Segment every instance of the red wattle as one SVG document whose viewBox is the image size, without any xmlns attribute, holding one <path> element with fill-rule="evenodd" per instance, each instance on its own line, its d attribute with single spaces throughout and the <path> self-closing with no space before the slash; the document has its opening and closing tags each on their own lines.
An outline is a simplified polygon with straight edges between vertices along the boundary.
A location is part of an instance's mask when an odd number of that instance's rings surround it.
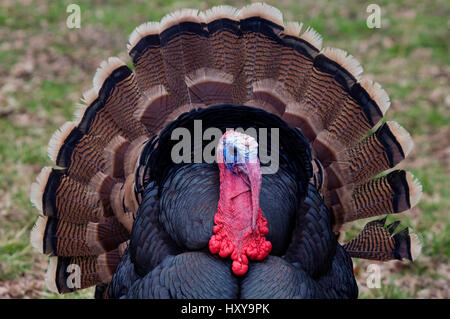
<svg viewBox="0 0 450 319">
<path fill-rule="evenodd" d="M 233 260 L 232 269 L 233 273 L 237 275 L 242 275 L 246 273 L 248 269 L 248 259 L 260 261 L 267 257 L 271 251 L 272 245 L 265 237 L 268 232 L 267 221 L 260 212 L 257 219 L 257 229 L 254 231 L 249 230 L 243 237 L 239 237 L 239 232 L 230 231 L 230 229 L 224 226 L 227 224 L 221 216 L 219 209 L 214 218 L 216 225 L 213 229 L 215 235 L 212 236 L 209 242 L 209 249 L 212 254 L 219 254 L 220 257 L 225 258 L 231 255 L 231 259 Z"/>
</svg>

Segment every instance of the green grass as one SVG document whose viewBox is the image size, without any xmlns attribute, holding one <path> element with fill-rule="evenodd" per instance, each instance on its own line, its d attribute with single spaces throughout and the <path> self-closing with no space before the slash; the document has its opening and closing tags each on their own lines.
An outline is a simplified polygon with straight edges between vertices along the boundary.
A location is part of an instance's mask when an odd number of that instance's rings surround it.
<svg viewBox="0 0 450 319">
<path fill-rule="evenodd" d="M 50 165 L 46 152 L 46 145 L 54 130 L 71 117 L 82 92 L 90 88 L 92 77 L 100 61 L 112 55 L 119 55 L 125 60 L 128 35 L 137 25 L 150 20 L 158 20 L 167 13 L 185 7 L 204 9 L 223 2 L 217 1 L 178 1 L 168 0 L 146 1 L 76 1 L 81 7 L 81 29 L 68 29 L 65 24 L 67 15 L 66 6 L 74 1 L 37 0 L 33 1 L 5 1 L 0 4 L 0 257 L 0 286 L 26 280 L 42 283 L 47 262 L 46 258 L 36 253 L 29 244 L 29 233 L 37 214 L 28 200 L 29 188 L 42 166 Z M 277 7 L 285 14 L 285 20 L 297 20 L 313 27 L 323 35 L 325 45 L 344 49 L 357 58 L 371 77 L 380 82 L 390 95 L 392 105 L 387 117 L 399 122 L 411 132 L 416 143 L 415 150 L 401 166 L 412 170 L 423 184 L 424 192 L 423 200 L 410 212 L 395 217 L 411 223 L 423 238 L 422 258 L 413 264 L 408 263 L 401 269 L 387 267 L 380 289 L 362 289 L 361 298 L 414 298 L 428 296 L 447 296 L 440 282 L 449 278 L 448 270 L 450 255 L 450 169 L 449 164 L 450 117 L 449 86 L 450 70 L 448 18 L 450 14 L 450 6 L 447 0 L 440 0 L 425 4 L 420 0 L 390 1 L 377 1 L 382 9 L 382 29 L 368 29 L 365 24 L 367 3 L 354 0 L 328 2 L 321 0 L 289 1 L 267 1 Z M 61 297 L 51 293 L 42 284 L 36 294 L 30 293 L 31 297 L 57 298 Z M 93 296 L 92 289 L 62 297 L 69 298 L 83 298 Z M 356 235 L 366 221 L 355 223 L 347 234 L 347 238 Z M 223 1 L 238 8 L 248 1 Z M 369 263 L 354 259 L 355 263 L 363 270 Z M 404 283 L 409 280 L 417 282 L 413 288 Z M 432 291 L 427 295 L 422 293 L 426 289 Z"/>
</svg>

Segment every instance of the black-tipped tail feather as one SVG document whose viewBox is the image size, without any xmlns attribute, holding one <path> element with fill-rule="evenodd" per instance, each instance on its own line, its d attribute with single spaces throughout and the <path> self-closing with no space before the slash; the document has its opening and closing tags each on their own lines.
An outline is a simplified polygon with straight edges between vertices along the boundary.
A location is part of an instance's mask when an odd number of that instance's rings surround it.
<svg viewBox="0 0 450 319">
<path fill-rule="evenodd" d="M 411 260 L 415 259 L 420 248 L 419 244 L 417 240 L 417 236 L 410 236 L 408 228 L 401 228 L 399 220 L 390 224 L 386 224 L 386 218 L 372 221 L 366 224 L 366 225 L 358 236 L 352 240 L 344 244 L 345 249 L 351 257 L 383 261 L 393 260 L 395 259 L 399 260 L 406 259 Z"/>
</svg>

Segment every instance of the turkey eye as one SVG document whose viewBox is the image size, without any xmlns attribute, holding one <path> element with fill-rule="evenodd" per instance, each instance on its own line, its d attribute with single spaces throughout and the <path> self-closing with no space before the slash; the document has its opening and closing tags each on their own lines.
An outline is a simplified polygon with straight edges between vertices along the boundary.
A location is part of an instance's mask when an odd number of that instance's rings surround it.
<svg viewBox="0 0 450 319">
<path fill-rule="evenodd" d="M 238 155 L 238 150 L 236 147 L 236 146 L 228 144 L 224 149 L 223 153 L 225 162 L 228 164 L 237 162 Z"/>
<path fill-rule="evenodd" d="M 228 149 L 229 149 L 230 154 L 235 154 L 237 153 L 237 149 L 236 146 L 232 145 L 229 145 Z"/>
<path fill-rule="evenodd" d="M 234 163 L 237 163 L 238 157 L 238 151 L 236 147 L 237 146 L 233 146 L 233 151 Z"/>
</svg>

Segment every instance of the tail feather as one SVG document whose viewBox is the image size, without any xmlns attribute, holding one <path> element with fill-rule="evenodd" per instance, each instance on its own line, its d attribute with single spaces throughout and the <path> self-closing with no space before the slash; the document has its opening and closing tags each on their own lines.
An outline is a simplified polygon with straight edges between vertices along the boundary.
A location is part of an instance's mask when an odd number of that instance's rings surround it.
<svg viewBox="0 0 450 319">
<path fill-rule="evenodd" d="M 237 21 L 239 10 L 233 7 L 226 5 L 219 5 L 221 6 L 216 6 L 209 9 L 205 11 L 200 12 L 200 17 L 201 15 L 203 19 L 206 24 L 223 20 Z M 218 53 L 220 52 L 215 52 Z M 223 69 L 225 68 L 220 68 Z"/>
<path fill-rule="evenodd" d="M 144 124 L 150 133 L 158 133 L 169 120 L 173 119 L 173 113 L 178 114 L 180 108 L 184 112 L 194 107 L 200 107 L 200 105 L 209 105 L 232 102 L 232 88 L 233 78 L 230 74 L 224 73 L 215 69 L 205 68 L 201 68 L 185 76 L 185 82 L 188 88 L 191 103 L 183 105 L 177 105 L 175 100 L 169 93 L 164 86 L 160 85 L 155 86 L 147 92 L 148 99 L 139 105 L 135 113 L 135 117 Z"/>
<path fill-rule="evenodd" d="M 99 197 L 106 209 L 110 210 L 121 224 L 130 232 L 133 224 L 134 218 L 139 206 L 138 199 L 134 190 L 135 182 L 135 174 L 128 174 L 125 180 L 114 178 L 99 171 L 90 182 L 89 187 L 94 190 Z M 138 169 L 134 166 L 134 170 Z"/>
<path fill-rule="evenodd" d="M 241 21 L 252 18 L 260 18 L 268 21 L 275 25 L 282 26 L 284 25 L 283 20 L 283 16 L 281 12 L 276 8 L 271 6 L 264 3 L 254 3 L 246 6 L 240 9 L 238 13 L 238 17 Z"/>
<path fill-rule="evenodd" d="M 233 80 L 231 90 L 232 103 L 242 103 L 247 100 L 246 79 L 243 71 L 244 59 L 244 45 L 242 39 L 242 33 L 239 24 L 239 20 L 238 16 L 239 10 L 228 6 L 217 6 L 205 12 L 204 17 L 207 24 L 212 62 L 212 67 L 232 76 Z"/>
<path fill-rule="evenodd" d="M 322 44 L 323 40 L 321 35 L 311 27 L 308 27 L 299 38 L 307 42 L 311 45 L 319 52 L 322 48 Z"/>
<path fill-rule="evenodd" d="M 380 215 L 397 213 L 405 211 L 413 207 L 418 201 L 422 193 L 420 185 L 411 173 L 399 170 L 390 173 L 383 177 L 371 180 L 363 184 L 357 185 L 353 190 L 346 187 L 340 188 L 331 193 L 333 211 L 338 224 L 344 223 L 356 220 Z"/>
<path fill-rule="evenodd" d="M 332 48 L 326 48 L 323 52 L 315 57 L 312 72 L 310 79 L 310 87 L 302 102 L 307 108 L 309 113 L 316 112 L 320 115 L 321 122 L 315 124 L 323 129 L 329 126 L 340 112 L 341 107 L 350 96 L 350 89 L 358 79 L 362 69 L 357 61 L 352 56 L 341 50 Z"/>
<path fill-rule="evenodd" d="M 239 12 L 240 26 L 242 34 L 242 39 L 244 50 L 244 60 L 243 71 L 246 78 L 246 98 L 244 102 L 253 99 L 253 92 L 252 88 L 254 83 L 260 80 L 278 77 L 282 45 L 279 36 L 284 28 L 282 13 L 277 9 L 262 3 L 254 3 L 242 8 Z"/>
<path fill-rule="evenodd" d="M 288 93 L 293 97 L 295 101 L 301 101 L 308 89 L 309 85 L 309 79 L 311 75 L 314 59 L 319 51 L 312 43 L 308 41 L 308 37 L 299 37 L 288 34 L 283 34 L 281 38 L 284 44 L 280 60 L 280 69 L 278 79 L 283 85 Z M 300 110 L 296 113 L 294 108 L 291 113 L 287 113 L 292 117 L 300 116 L 305 113 Z M 288 117 L 286 120 L 290 122 Z M 296 125 L 296 123 L 292 123 L 292 125 Z"/>
<path fill-rule="evenodd" d="M 51 291 L 59 293 L 66 293 L 90 287 L 102 283 L 106 283 L 110 281 L 115 270 L 120 262 L 121 256 L 119 250 L 115 250 L 96 256 L 72 257 L 51 257 L 48 270 L 46 276 L 46 281 L 47 285 Z"/>
<path fill-rule="evenodd" d="M 416 250 L 416 242 L 411 240 L 408 228 L 397 231 L 400 228 L 399 221 L 386 225 L 386 218 L 377 220 L 367 223 L 361 232 L 357 237 L 343 245 L 344 249 L 348 252 L 351 257 L 375 260 L 385 261 L 397 259 L 398 260 L 406 259 L 413 260 L 412 251 Z"/>
<path fill-rule="evenodd" d="M 294 21 L 289 21 L 284 23 L 284 27 L 283 34 L 285 36 L 291 36 L 297 38 L 300 36 L 301 31 L 303 27 L 303 23 L 301 23 Z"/>
<path fill-rule="evenodd" d="M 352 147 L 342 150 L 335 149 L 333 157 L 334 161 L 329 160 L 322 162 L 327 167 L 326 169 L 329 179 L 328 188 L 331 189 L 343 186 L 349 184 L 359 184 L 384 171 L 394 167 L 408 155 L 412 147 L 412 140 L 408 132 L 395 122 L 387 122 L 379 127 L 375 132 L 362 140 Z"/>
<path fill-rule="evenodd" d="M 211 105 L 225 103 L 232 103 L 232 91 L 233 75 L 225 73 L 218 70 L 207 68 L 200 68 L 193 72 L 187 75 L 186 79 L 192 103 L 197 104 Z"/>
<path fill-rule="evenodd" d="M 41 214 L 43 211 L 43 198 L 42 194 L 44 193 L 45 189 L 49 176 L 52 172 L 52 168 L 50 167 L 44 167 L 39 174 L 36 179 L 36 182 L 32 183 L 30 190 L 30 200 L 33 206 L 37 208 Z"/>
<path fill-rule="evenodd" d="M 112 208 L 111 195 L 115 184 L 123 185 L 127 173 L 133 175 L 136 164 L 131 161 L 138 161 L 139 147 L 134 146 L 147 140 L 147 128 L 133 117 L 137 106 L 143 100 L 133 74 L 119 59 L 110 59 L 100 66 L 94 78 L 94 87 L 84 94 L 83 100 L 87 105 L 80 105 L 74 121 L 65 123 L 53 136 L 49 144 L 48 155 L 60 169 L 45 168 L 32 186 L 30 196 L 34 205 L 41 211 L 44 216 L 39 217 L 31 234 L 31 243 L 39 252 L 60 258 L 50 264 L 49 270 L 55 282 L 55 272 L 68 260 L 71 264 L 79 262 L 81 268 L 82 288 L 101 282 L 109 280 L 120 259 L 116 257 L 117 262 L 110 263 L 114 250 L 122 243 L 129 239 L 129 232 L 120 222 Z M 49 284 L 60 292 L 68 292 L 63 282 Z M 134 190 L 128 186 L 126 190 L 134 195 Z M 121 199 L 127 204 L 123 198 L 129 198 L 128 194 L 124 194 Z M 64 273 L 57 278 L 66 278 L 68 274 Z M 92 273 L 92 267 L 97 267 L 96 274 Z M 132 152 L 134 148 L 138 155 Z M 133 209 L 138 209 L 134 203 Z"/>
<path fill-rule="evenodd" d="M 110 198 L 113 188 L 115 184 L 123 184 L 123 179 L 117 179 L 109 175 L 104 174 L 104 173 L 100 171 L 89 181 L 89 188 L 93 190 L 98 196 L 101 201 L 101 203 L 105 210 L 110 211 L 116 213 L 112 207 L 111 208 Z"/>
<path fill-rule="evenodd" d="M 45 216 L 39 218 L 34 228 L 33 228 L 31 237 L 33 246 L 41 253 L 53 256 L 94 256 L 117 248 L 119 244 L 127 240 L 129 236 L 128 231 L 113 217 L 107 218 L 98 223 L 90 222 L 86 224 L 75 224 L 67 222 L 50 217 Z"/>
<path fill-rule="evenodd" d="M 133 114 L 141 98 L 131 71 L 119 59 L 109 59 L 108 62 L 102 63 L 94 78 L 94 88 L 85 94 L 84 100 L 89 103 L 87 107 L 78 109 L 78 123 L 69 122 L 62 126 L 53 136 L 49 144 L 49 156 L 59 166 L 70 169 L 68 173 L 78 177 L 81 182 L 85 183 L 90 180 L 97 171 L 102 171 L 105 167 L 104 157 L 103 153 L 113 137 L 119 135 L 123 136 L 131 141 L 139 137 L 148 135 L 144 126 L 134 118 Z"/>
<path fill-rule="evenodd" d="M 157 85 L 146 91 L 147 99 L 138 105 L 135 113 L 135 117 L 142 123 L 146 126 L 147 130 L 153 134 L 159 132 L 163 127 L 169 114 L 173 112 L 177 107 L 175 99 L 171 96 L 163 85 Z"/>
<path fill-rule="evenodd" d="M 188 74 L 194 71 L 199 67 L 208 67 L 208 57 L 207 53 L 209 50 L 207 39 L 207 33 L 202 27 L 202 19 L 198 14 L 198 10 L 190 9 L 183 9 L 167 15 L 161 19 L 161 32 L 159 36 L 161 41 L 161 50 L 168 87 L 166 88 L 174 99 L 176 105 L 179 106 L 192 103 L 185 79 Z M 195 59 L 196 55 L 200 58 Z"/>
<path fill-rule="evenodd" d="M 194 10 L 182 10 L 173 14 L 166 16 L 158 26 L 154 24 L 146 24 L 137 28 L 130 38 L 130 53 L 135 63 L 139 86 L 146 96 L 139 105 L 136 117 L 143 122 L 149 131 L 158 131 L 166 121 L 169 113 L 180 114 L 176 110 L 187 105 L 197 108 L 199 104 L 207 105 L 230 102 L 229 93 L 228 78 L 232 80 L 231 88 L 232 102 L 257 106 L 253 97 L 254 87 L 258 81 L 270 78 L 283 78 L 283 72 L 288 74 L 290 69 L 295 71 L 284 77 L 297 82 L 298 71 L 288 63 L 284 65 L 284 50 L 288 47 L 284 40 L 282 16 L 277 9 L 263 4 L 253 4 L 238 11 L 229 7 L 216 7 L 203 14 L 199 14 Z M 139 78 L 139 74 L 144 73 L 140 68 L 146 59 L 145 54 L 160 49 L 164 70 L 153 71 L 145 67 L 145 72 L 153 74 L 153 79 L 158 74 L 164 73 L 164 77 L 156 82 L 146 78 Z M 298 42 L 296 47 L 290 47 L 288 51 L 318 53 L 316 46 L 320 46 L 320 37 L 312 29 L 308 30 L 294 41 Z M 302 80 L 289 93 L 297 93 L 307 81 L 308 72 L 303 72 Z M 155 68 L 159 65 L 158 58 L 153 56 Z M 158 36 L 160 41 L 153 40 L 149 39 Z M 261 102 L 265 107 L 271 104 Z M 278 114 L 282 115 L 284 110 L 279 110 Z M 302 68 L 301 61 L 297 68 Z M 315 43 L 310 45 L 309 40 Z M 152 83 L 147 85 L 141 82 Z M 310 57 L 311 67 L 313 62 Z"/>
<path fill-rule="evenodd" d="M 383 115 L 386 113 L 390 106 L 390 100 L 388 95 L 384 89 L 382 88 L 380 84 L 371 80 L 365 76 L 362 76 L 360 82 L 361 87 L 366 91 L 370 98 L 378 107 Z"/>
<path fill-rule="evenodd" d="M 136 211 L 130 211 L 129 206 L 133 207 L 133 204 L 125 204 L 125 192 L 132 192 L 129 188 L 130 183 L 127 183 L 127 188 L 124 187 L 124 184 L 118 183 L 114 185 L 114 186 L 111 192 L 110 198 L 110 202 L 116 217 L 125 228 L 131 233 L 132 226 L 133 224 Z"/>
<path fill-rule="evenodd" d="M 334 154 L 336 149 L 344 149 L 352 146 L 356 143 L 381 120 L 386 110 L 384 105 L 380 106 L 359 83 L 355 83 L 350 89 L 350 94 L 345 100 L 339 111 L 330 124 L 323 131 L 319 133 L 313 144 L 316 155 L 322 162 L 326 163 L 331 161 L 335 158 Z"/>
<path fill-rule="evenodd" d="M 244 104 L 265 109 L 271 113 L 278 114 L 276 115 L 282 116 L 285 112 L 287 105 L 292 101 L 292 97 L 285 91 L 280 82 L 273 79 L 265 79 L 254 82 L 252 88 L 252 100 Z M 270 107 L 264 107 L 264 105 L 269 105 Z"/>
<path fill-rule="evenodd" d="M 125 159 L 130 146 L 130 141 L 119 135 L 117 135 L 112 139 L 104 149 L 105 167 L 105 174 L 117 178 L 125 178 Z"/>
<path fill-rule="evenodd" d="M 312 45 L 299 42 L 303 45 L 294 47 L 299 51 L 296 55 L 286 56 L 285 63 L 289 63 L 286 71 L 281 72 L 282 76 L 279 80 L 285 85 L 287 90 L 295 100 L 287 109 L 283 117 L 290 124 L 300 127 L 310 141 L 314 141 L 318 137 L 338 118 L 342 110 L 351 98 L 351 89 L 359 78 L 362 69 L 354 58 L 341 50 L 328 48 L 319 54 Z M 312 145 L 320 159 L 326 159 L 328 153 L 322 154 L 323 150 L 331 141 L 326 140 L 323 144 L 316 142 Z M 294 56 L 296 61 L 306 70 L 302 72 L 295 69 L 295 62 L 290 63 Z M 287 35 L 285 40 L 289 43 L 294 41 Z M 290 75 L 293 71 L 297 71 L 292 74 L 294 78 Z M 297 42 L 300 40 L 294 38 Z"/>
<path fill-rule="evenodd" d="M 360 75 L 362 74 L 363 70 L 362 66 L 359 63 L 353 56 L 349 55 L 344 51 L 340 49 L 327 47 L 321 52 L 325 57 L 334 62 L 338 65 L 340 70 L 342 68 L 350 74 L 352 78 L 356 79 L 358 82 L 360 79 Z M 332 65 L 327 67 L 333 69 Z"/>
<path fill-rule="evenodd" d="M 108 61 L 103 61 L 97 71 L 93 81 L 95 89 L 98 95 L 99 100 L 104 104 L 103 108 L 110 114 L 114 121 L 123 131 L 126 138 L 133 140 L 143 135 L 147 135 L 147 131 L 143 125 L 134 118 L 133 114 L 141 98 L 141 95 L 139 90 L 133 73 L 123 62 L 116 58 L 109 58 Z"/>
<path fill-rule="evenodd" d="M 66 168 L 69 175 L 81 183 L 85 183 L 98 171 L 105 169 L 105 161 L 102 148 L 105 142 L 103 137 L 99 136 L 82 135 L 73 122 L 66 122 L 53 136 L 49 143 L 48 150 L 49 157 L 57 166 Z"/>
<path fill-rule="evenodd" d="M 40 210 L 43 215 L 74 223 L 98 222 L 103 218 L 111 214 L 111 212 L 104 208 L 100 203 L 100 199 L 97 193 L 85 185 L 81 184 L 66 174 L 68 170 L 62 169 L 53 169 L 45 167 L 37 179 L 37 182 L 32 185 L 31 195 L 35 206 Z"/>
<path fill-rule="evenodd" d="M 124 157 L 124 164 L 123 168 L 124 172 L 124 176 L 127 178 L 135 173 L 136 168 L 139 161 L 139 157 L 143 148 L 148 140 L 149 139 L 145 136 L 140 136 L 142 137 L 138 138 L 132 142 L 131 142 L 129 147 L 127 150 L 127 152 Z"/>
<path fill-rule="evenodd" d="M 160 50 L 161 42 L 160 36 L 161 26 L 159 22 L 149 22 L 141 25 L 134 30 L 129 39 L 128 51 L 133 60 L 137 83 L 141 92 L 145 95 L 147 91 L 156 86 L 168 87 L 162 51 Z"/>
<path fill-rule="evenodd" d="M 176 38 L 180 38 L 182 62 L 182 66 L 184 69 L 183 75 L 186 76 L 194 72 L 203 68 L 212 68 L 212 63 L 210 45 L 208 38 L 208 29 L 206 28 L 203 16 L 199 14 L 198 10 L 194 9 L 184 9 L 165 16 L 161 21 L 161 27 L 164 31 L 162 37 L 165 32 L 169 41 Z M 176 36 L 173 37 L 174 31 L 176 32 Z"/>
</svg>

